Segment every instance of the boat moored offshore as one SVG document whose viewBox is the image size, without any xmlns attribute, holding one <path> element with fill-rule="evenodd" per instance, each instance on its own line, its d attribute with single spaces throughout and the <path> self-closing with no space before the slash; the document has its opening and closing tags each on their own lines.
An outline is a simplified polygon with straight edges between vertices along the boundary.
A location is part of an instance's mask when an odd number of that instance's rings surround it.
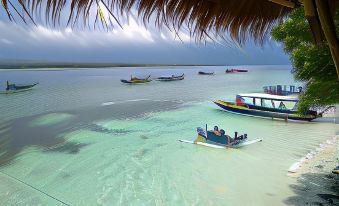
<svg viewBox="0 0 339 206">
<path fill-rule="evenodd" d="M 156 78 L 157 81 L 173 81 L 184 80 L 184 74 L 177 76 L 174 75 L 170 76 L 164 76 Z"/>
<path fill-rule="evenodd" d="M 299 114 L 296 110 L 299 100 L 297 96 L 281 96 L 268 94 L 256 93 L 250 93 L 246 94 L 237 94 L 235 103 L 219 100 L 213 102 L 224 110 L 228 112 L 249 116 L 261 117 L 265 118 L 286 120 L 311 121 L 322 115 L 316 111 L 310 110 L 304 115 Z"/>
<path fill-rule="evenodd" d="M 121 79 L 120 81 L 123 83 L 128 84 L 142 84 L 147 83 L 152 81 L 150 74 L 147 78 L 141 78 L 133 77 L 131 76 L 130 80 Z"/>
<path fill-rule="evenodd" d="M 6 84 L 6 90 L 4 91 L 0 91 L 0 94 L 8 94 L 22 92 L 27 91 L 33 89 L 33 87 L 37 85 L 39 83 L 27 84 L 16 84 L 12 83 L 12 84 L 7 81 Z"/>
<path fill-rule="evenodd" d="M 235 73 L 244 72 L 248 72 L 248 70 L 242 69 L 226 69 L 225 72 L 228 73 Z"/>
<path fill-rule="evenodd" d="M 201 75 L 214 75 L 214 72 L 209 72 L 199 71 L 198 74 Z"/>
</svg>

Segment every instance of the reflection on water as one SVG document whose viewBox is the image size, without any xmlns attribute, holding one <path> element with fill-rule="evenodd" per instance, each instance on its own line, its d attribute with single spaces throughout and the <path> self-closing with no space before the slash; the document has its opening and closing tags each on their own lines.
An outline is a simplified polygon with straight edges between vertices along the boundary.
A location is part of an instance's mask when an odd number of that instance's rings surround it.
<svg viewBox="0 0 339 206">
<path fill-rule="evenodd" d="M 171 70 L 178 73 L 186 72 L 185 81 L 164 83 L 155 82 L 148 85 L 132 86 L 123 85 L 118 82 L 119 78 L 136 70 L 96 70 L 29 73 L 31 78 L 45 78 L 37 89 L 29 93 L 6 97 L 0 96 L 0 100 L 7 104 L 8 108 L 0 108 L 2 118 L 0 122 L 0 198 L 5 205 L 55 205 L 60 203 L 56 199 L 71 205 L 238 205 L 279 205 L 294 204 L 294 198 L 299 193 L 289 186 L 296 183 L 294 178 L 287 177 L 286 172 L 290 165 L 335 133 L 335 125 L 327 122 L 303 123 L 289 123 L 235 115 L 221 111 L 210 101 L 216 99 L 234 99 L 234 95 L 239 92 L 260 91 L 262 85 L 294 83 L 288 69 L 281 68 L 250 68 L 250 73 L 229 76 L 223 73 L 223 68 L 216 68 L 217 75 L 209 77 L 196 75 L 197 70 L 191 68 Z M 249 139 L 262 138 L 263 142 L 258 143 L 239 149 L 218 150 L 178 142 L 178 139 L 194 140 L 196 127 L 206 125 L 211 126 L 217 125 L 231 135 L 236 131 L 249 134 Z M 168 72 L 161 69 L 142 70 L 141 74 L 160 74 Z M 18 77 L 8 72 L 3 78 Z M 54 84 L 57 79 L 60 84 Z M 14 112 L 11 108 L 17 108 Z"/>
</svg>

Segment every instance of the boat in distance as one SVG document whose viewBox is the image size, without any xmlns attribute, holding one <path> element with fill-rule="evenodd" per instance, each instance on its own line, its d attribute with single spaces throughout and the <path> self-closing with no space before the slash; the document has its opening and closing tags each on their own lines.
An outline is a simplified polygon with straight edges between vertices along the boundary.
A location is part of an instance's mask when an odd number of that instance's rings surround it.
<svg viewBox="0 0 339 206">
<path fill-rule="evenodd" d="M 198 74 L 201 75 L 214 75 L 214 72 L 209 72 L 199 71 Z"/>
<path fill-rule="evenodd" d="M 146 78 L 142 78 L 132 77 L 132 75 L 130 80 L 121 79 L 120 81 L 123 83 L 128 84 L 142 84 L 147 83 L 152 81 L 151 77 L 150 79 L 151 76 L 150 75 Z"/>
<path fill-rule="evenodd" d="M 226 69 L 225 72 L 228 73 L 235 73 L 248 72 L 248 70 L 242 69 Z"/>
<path fill-rule="evenodd" d="M 309 110 L 306 115 L 300 115 L 296 110 L 299 100 L 297 96 L 281 96 L 268 94 L 256 93 L 250 93 L 246 94 L 237 94 L 235 102 L 230 102 L 219 100 L 214 101 L 214 103 L 224 110 L 231 113 L 241 114 L 242 115 L 259 117 L 273 119 L 289 120 L 304 121 L 311 121 L 317 118 L 322 116 L 322 113 L 318 113 L 317 111 Z"/>
<path fill-rule="evenodd" d="M 37 85 L 39 83 L 27 84 L 10 84 L 8 80 L 6 83 L 6 90 L 2 91 L 0 91 L 0 94 L 8 94 L 22 92 L 27 91 L 33 89 L 33 87 Z"/>
<path fill-rule="evenodd" d="M 160 81 L 173 81 L 184 80 L 184 74 L 183 74 L 179 76 L 171 75 L 173 76 L 164 76 L 156 78 L 155 80 Z"/>
</svg>

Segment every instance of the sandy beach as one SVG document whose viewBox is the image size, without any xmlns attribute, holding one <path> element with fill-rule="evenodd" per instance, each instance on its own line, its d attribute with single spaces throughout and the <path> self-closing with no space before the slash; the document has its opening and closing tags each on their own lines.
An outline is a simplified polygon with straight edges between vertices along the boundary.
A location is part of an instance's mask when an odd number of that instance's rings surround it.
<svg viewBox="0 0 339 206">
<path fill-rule="evenodd" d="M 339 134 L 328 140 L 313 151 L 309 153 L 303 158 L 304 160 L 298 169 L 294 173 L 289 172 L 288 175 L 292 178 L 297 178 L 297 184 L 291 186 L 296 193 L 296 195 L 288 198 L 286 202 L 291 205 L 339 205 L 339 176 L 331 173 L 332 169 L 339 165 L 339 146 L 338 142 L 339 138 Z"/>
</svg>

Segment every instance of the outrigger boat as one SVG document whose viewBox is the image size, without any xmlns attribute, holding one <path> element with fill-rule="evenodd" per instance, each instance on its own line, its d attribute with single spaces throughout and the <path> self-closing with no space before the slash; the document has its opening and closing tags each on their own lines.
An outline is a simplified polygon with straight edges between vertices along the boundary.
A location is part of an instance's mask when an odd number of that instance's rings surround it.
<svg viewBox="0 0 339 206">
<path fill-rule="evenodd" d="M 199 71 L 198 74 L 201 75 L 214 75 L 214 72 L 207 72 Z"/>
<path fill-rule="evenodd" d="M 251 93 L 247 94 L 238 94 L 236 97 L 236 101 L 235 103 L 218 100 L 213 102 L 224 110 L 228 112 L 249 116 L 253 116 L 274 119 L 290 120 L 307 121 L 311 121 L 321 116 L 324 111 L 319 113 L 310 109 L 306 115 L 300 115 L 296 110 L 298 102 L 299 101 L 297 96 L 281 96 L 268 94 L 256 93 Z"/>
<path fill-rule="evenodd" d="M 235 73 L 244 72 L 248 72 L 248 70 L 242 69 L 226 69 L 225 72 L 228 73 Z"/>
<path fill-rule="evenodd" d="M 303 88 L 302 86 L 298 86 L 298 87 L 294 85 L 278 85 L 274 86 L 265 86 L 263 87 L 264 93 L 269 94 L 284 96 L 296 94 L 300 94 L 303 90 Z"/>
<path fill-rule="evenodd" d="M 29 84 L 10 84 L 8 80 L 6 83 L 6 90 L 4 91 L 0 91 L 0 94 L 8 94 L 22 92 L 27 91 L 33 89 L 33 87 L 37 85 L 39 83 Z"/>
<path fill-rule="evenodd" d="M 173 76 L 164 76 L 156 78 L 157 81 L 173 81 L 184 80 L 184 74 L 183 74 L 179 76 L 171 75 Z"/>
<path fill-rule="evenodd" d="M 149 75 L 148 77 L 144 79 L 140 78 L 134 77 L 133 78 L 132 75 L 130 80 L 121 79 L 120 81 L 123 83 L 130 84 L 140 84 L 147 83 L 152 81 L 150 77 L 152 76 Z"/>
<path fill-rule="evenodd" d="M 237 148 L 241 147 L 262 141 L 262 139 L 258 139 L 250 140 L 247 139 L 247 134 L 242 135 L 238 136 L 238 132 L 235 132 L 235 137 L 233 138 L 225 134 L 223 130 L 220 130 L 220 135 L 216 135 L 214 131 L 208 131 L 207 128 L 207 124 L 206 126 L 206 130 L 203 129 L 199 127 L 197 129 L 198 136 L 197 137 L 194 141 L 184 140 L 179 140 L 180 142 L 194 144 L 210 147 L 219 149 L 232 148 Z"/>
</svg>

